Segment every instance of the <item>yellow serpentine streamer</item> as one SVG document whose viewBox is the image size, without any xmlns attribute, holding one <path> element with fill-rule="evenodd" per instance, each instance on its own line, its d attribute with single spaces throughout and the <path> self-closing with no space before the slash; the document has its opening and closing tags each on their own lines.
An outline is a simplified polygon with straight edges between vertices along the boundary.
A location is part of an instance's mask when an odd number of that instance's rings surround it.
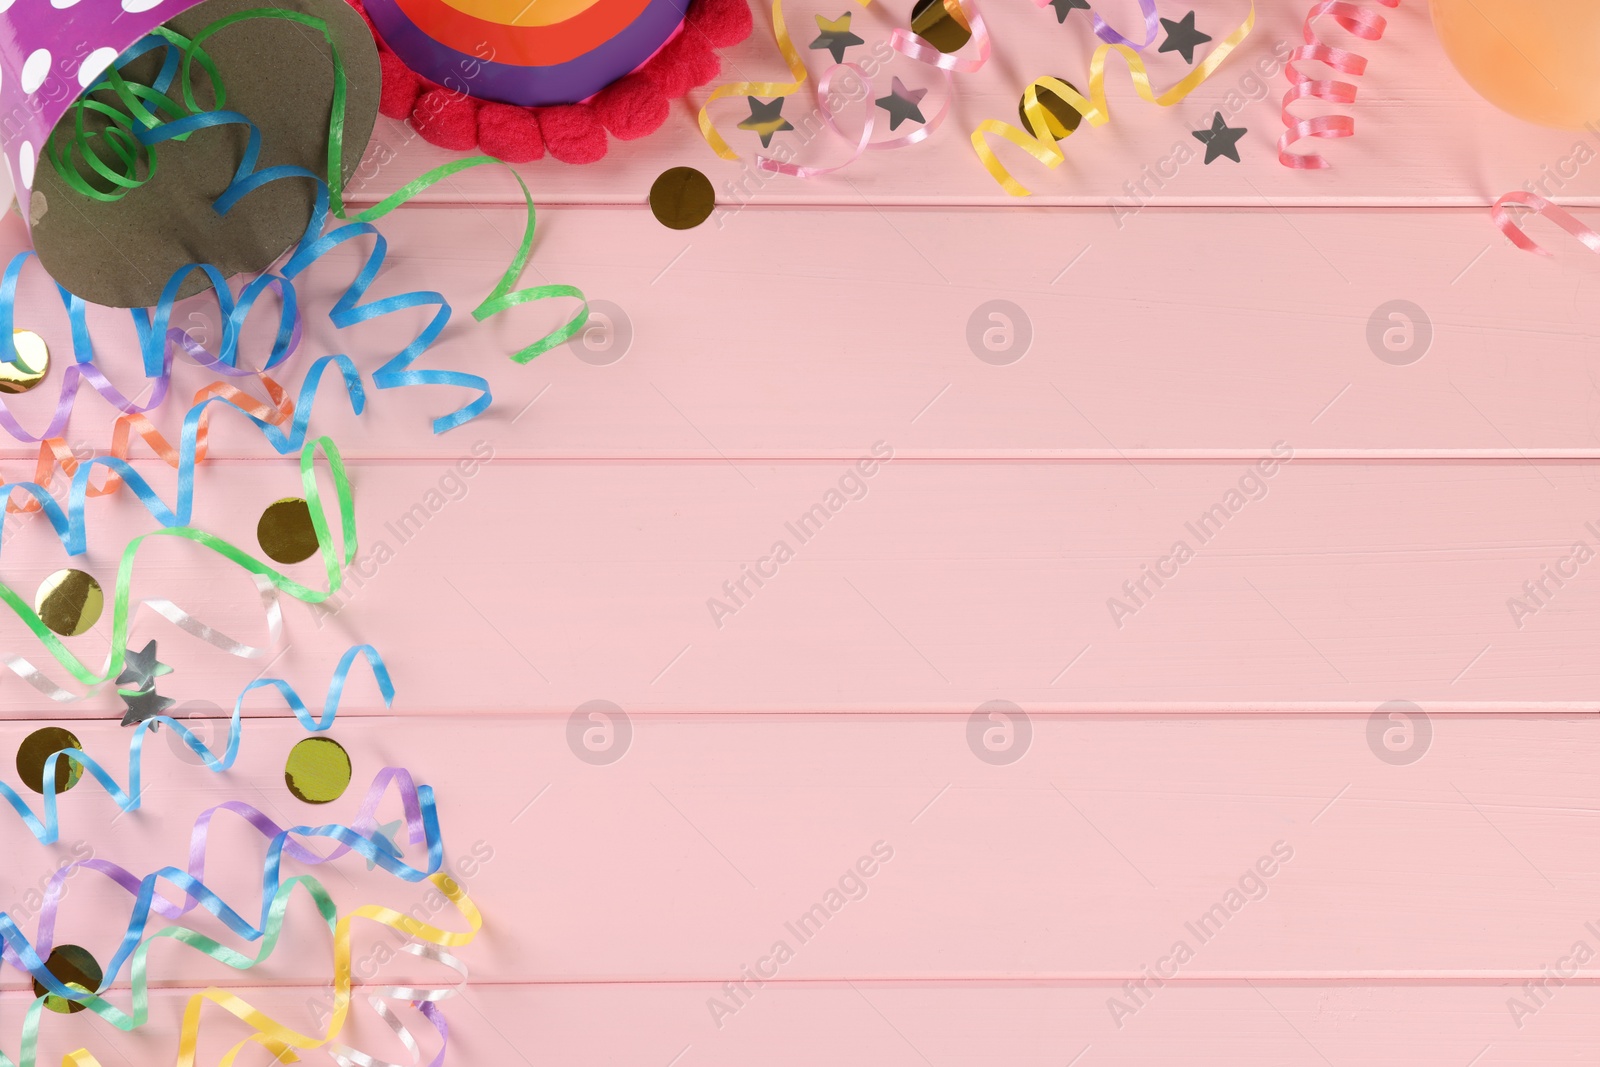
<svg viewBox="0 0 1600 1067">
<path fill-rule="evenodd" d="M 1172 107 L 1205 81 L 1254 29 L 1256 14 L 1253 1 L 1248 16 L 1204 60 L 1179 82 L 1158 95 L 1154 90 L 1140 54 L 1126 45 L 1101 44 L 1090 59 L 1088 98 L 1057 78 L 1039 77 L 1025 89 L 1023 109 L 1029 132 L 997 119 L 986 119 L 972 132 L 971 141 L 984 167 L 1010 196 L 1031 196 L 1031 191 L 1013 178 L 990 146 L 986 134 L 995 134 L 1022 149 L 1052 170 L 1066 159 L 1051 131 L 1052 118 L 1038 98 L 1041 90 L 1050 91 L 1081 114 L 1093 126 L 1102 126 L 1111 119 L 1105 89 L 1105 65 L 1110 52 L 1124 56 L 1135 88 L 1140 98 L 1163 107 Z"/>
<path fill-rule="evenodd" d="M 731 161 L 738 161 L 740 157 L 731 148 L 712 122 L 708 112 L 712 104 L 727 97 L 736 95 L 769 97 L 786 96 L 798 90 L 807 81 L 808 73 L 804 61 L 792 42 L 782 14 L 782 0 L 773 0 L 772 11 L 774 34 L 778 47 L 792 78 L 793 82 L 737 82 L 724 84 L 714 90 L 698 113 L 698 124 L 704 138 L 720 158 Z M 871 0 L 857 0 L 863 7 Z"/>
</svg>

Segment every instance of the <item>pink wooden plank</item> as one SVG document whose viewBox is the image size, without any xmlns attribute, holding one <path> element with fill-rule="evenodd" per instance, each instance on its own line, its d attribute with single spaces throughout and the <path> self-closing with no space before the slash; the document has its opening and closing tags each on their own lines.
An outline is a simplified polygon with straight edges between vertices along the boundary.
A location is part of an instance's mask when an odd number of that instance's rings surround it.
<svg viewBox="0 0 1600 1067">
<path fill-rule="evenodd" d="M 1264 478 L 1242 463 L 932 463 L 891 459 L 868 478 L 839 462 L 639 464 L 488 462 L 467 479 L 446 463 L 360 463 L 352 467 L 363 553 L 331 610 L 287 603 L 287 648 L 272 669 L 315 691 L 348 644 L 372 640 L 391 658 L 409 710 L 562 711 L 603 696 L 636 713 L 813 710 L 965 711 L 1000 696 L 1035 709 L 1291 712 L 1369 709 L 1388 699 L 1416 700 L 1435 710 L 1591 710 L 1597 681 L 1587 653 L 1596 594 L 1575 544 L 1596 545 L 1588 477 L 1579 464 L 1314 462 L 1291 459 Z M 159 538 L 140 554 L 134 595 L 171 597 L 248 642 L 268 639 L 252 589 L 241 573 L 181 543 Z M 270 501 L 298 492 L 298 472 L 282 463 L 201 471 L 194 522 L 253 549 L 256 518 Z M 261 666 L 220 655 L 156 618 L 140 621 L 133 639 L 159 638 L 179 668 L 174 696 L 228 700 Z M 75 563 L 109 583 L 124 539 L 156 525 L 129 501 L 92 501 L 91 553 Z M 38 518 L 8 544 L 8 581 L 26 594 L 67 560 Z M 42 705 L 20 682 L 0 689 L 7 715 L 34 717 Z M 99 656 L 109 633 L 104 621 L 72 646 Z M 33 655 L 34 641 L 13 624 L 4 646 Z M 312 561 L 291 572 L 321 582 Z"/>
<path fill-rule="evenodd" d="M 1107 76 L 1113 121 L 1106 127 L 1082 130 L 1067 145 L 1068 162 L 1053 174 L 1007 147 L 1005 157 L 1038 203 L 1135 207 L 1141 203 L 1233 205 L 1358 203 L 1482 205 L 1531 181 L 1546 192 L 1577 203 L 1596 203 L 1600 186 L 1594 166 L 1600 134 L 1536 128 L 1508 117 L 1474 95 L 1447 63 L 1421 3 L 1383 11 L 1391 25 L 1383 41 L 1359 42 L 1330 25 L 1318 25 L 1324 39 L 1369 57 L 1353 109 L 1358 136 L 1322 146 L 1335 167 L 1315 174 L 1286 170 L 1276 160 L 1280 105 L 1286 85 L 1278 59 L 1303 40 L 1300 27 L 1310 3 L 1259 2 L 1257 31 L 1213 77 L 1174 109 L 1160 109 L 1137 98 L 1118 60 Z M 1095 42 L 1082 12 L 1060 27 L 1052 10 L 1025 3 L 979 5 L 995 36 L 995 58 L 977 74 L 958 75 L 953 115 L 929 141 L 906 150 L 873 153 L 840 174 L 810 181 L 759 175 L 750 161 L 760 145 L 755 135 L 733 129 L 747 111 L 739 97 L 716 105 L 714 115 L 745 163 L 718 160 L 700 137 L 694 118 L 710 87 L 675 105 L 665 128 L 639 142 L 612 142 L 606 160 L 576 169 L 547 159 L 522 168 L 541 203 L 643 204 L 652 180 L 670 165 L 695 165 L 713 179 L 723 204 L 999 204 L 1011 200 L 980 167 L 969 141 L 970 132 L 987 117 L 1014 122 L 1026 82 L 1050 74 L 1083 86 Z M 808 162 L 838 161 L 848 150 L 839 139 L 801 133 L 818 127 L 811 90 L 829 57 L 804 47 L 815 34 L 814 15 L 838 16 L 836 5 L 804 0 L 784 7 L 787 22 L 812 70 L 813 81 L 785 105 L 796 132 L 774 138 Z M 405 124 L 382 119 L 354 191 L 365 202 L 456 156 L 428 146 Z M 755 1 L 757 28 L 750 41 L 724 54 L 724 80 L 788 80 L 770 32 L 770 5 Z M 459 174 L 424 195 L 447 203 L 520 203 L 521 192 L 510 178 L 487 167 Z M 1220 109 L 1249 131 L 1240 148 L 1242 163 L 1201 164 L 1201 157 L 1175 154 Z M 910 0 L 855 9 L 852 26 L 870 47 L 851 50 L 855 62 L 909 18 Z M 1220 40 L 1249 10 L 1244 0 L 1204 0 L 1195 4 L 1198 27 Z M 925 66 L 902 58 L 883 66 L 873 96 L 885 95 L 891 74 L 930 89 L 929 105 L 944 91 Z M 1174 54 L 1151 50 L 1151 70 L 1160 87 L 1174 83 L 1190 69 Z M 1130 36 L 1140 24 L 1136 4 L 1125 0 L 1099 8 Z M 841 120 L 858 130 L 860 103 Z"/>
<path fill-rule="evenodd" d="M 1264 479 L 1246 464 L 1005 463 L 932 464 L 891 459 L 863 479 L 852 464 L 831 463 L 537 464 L 491 459 L 468 478 L 446 463 L 359 463 L 353 469 L 362 552 L 339 599 L 320 611 L 287 600 L 287 644 L 272 669 L 316 692 L 348 644 L 375 641 L 392 660 L 409 709 L 564 710 L 603 695 L 638 713 L 764 710 L 968 710 L 998 695 L 1044 709 L 1298 710 L 1367 708 L 1401 697 L 1442 709 L 1590 709 L 1595 689 L 1586 619 L 1596 597 L 1574 544 L 1596 545 L 1586 474 L 1574 464 L 1353 464 L 1288 460 Z M 250 644 L 269 640 L 253 589 L 240 571 L 183 542 L 158 537 L 140 550 L 133 595 L 169 597 Z M 256 519 L 270 501 L 299 493 L 298 470 L 282 462 L 202 470 L 193 522 L 254 551 Z M 132 639 L 159 638 L 183 673 L 172 682 L 175 697 L 227 701 L 263 665 L 220 655 L 153 616 L 141 615 Z M 127 497 L 91 501 L 90 552 L 71 564 L 110 584 L 125 540 L 157 525 Z M 43 519 L 20 522 L 7 545 L 7 581 L 25 596 L 68 560 Z M 14 681 L 0 691 L 6 715 L 31 717 L 43 710 L 34 690 Z M 108 617 L 70 645 L 88 659 L 104 654 Z M 11 623 L 4 646 L 45 662 L 32 637 Z M 314 559 L 289 571 L 321 584 Z M 99 697 L 83 710 L 108 713 L 115 698 Z"/>
<path fill-rule="evenodd" d="M 996 1057 L 1031 1067 L 1066 1063 L 1138 1065 L 1178 1058 L 1193 1064 L 1309 1067 L 1360 1061 L 1385 1067 L 1487 1065 L 1591 1063 L 1593 986 L 1568 986 L 1518 1030 L 1504 1005 L 1516 989 L 1379 986 L 1169 988 L 1119 1031 L 1112 1026 L 1103 1003 L 1116 990 L 1041 988 L 1024 985 L 883 986 L 767 986 L 719 1031 L 711 1025 L 704 1003 L 716 987 L 684 985 L 477 987 L 447 1004 L 454 1062 L 536 1063 L 579 1060 L 707 1065 L 748 1063 L 751 1058 L 788 1066 L 825 1062 L 913 1067 L 978 1062 Z M 156 1022 L 130 1039 L 83 1016 L 50 1016 L 42 1047 L 54 1056 L 86 1045 L 106 1063 L 163 1062 L 172 1055 L 184 994 L 168 993 L 156 1002 Z M 403 1063 L 407 1053 L 363 1004 L 346 1031 L 356 1048 Z M 245 989 L 243 995 L 287 1018 L 310 1017 L 303 991 Z M 223 1017 L 208 1018 L 201 1045 L 212 1061 L 249 1031 Z M 405 1011 L 401 1019 L 413 1029 L 427 1025 Z"/>
<path fill-rule="evenodd" d="M 476 436 L 491 436 L 503 454 L 538 457 L 853 458 L 864 444 L 887 435 L 904 454 L 928 457 L 1250 457 L 1281 438 L 1306 455 L 1592 457 L 1597 453 L 1589 300 L 1600 262 L 1537 228 L 1562 254 L 1548 262 L 1510 248 L 1480 211 L 1385 213 L 1358 227 L 1344 211 L 1148 212 L 1119 232 L 1104 215 L 1076 211 L 986 216 L 987 241 L 972 244 L 966 212 L 748 211 L 720 230 L 669 232 L 641 212 L 583 211 L 549 214 L 529 281 L 571 281 L 589 292 L 613 331 L 597 366 L 563 348 L 518 367 L 505 354 L 559 324 L 571 307 L 540 304 L 479 326 L 467 314 L 504 268 L 496 242 L 520 225 L 512 213 L 415 210 L 387 225 L 395 253 L 374 295 L 441 285 L 458 310 L 451 332 L 419 365 L 470 370 L 490 377 L 499 404 L 472 427 L 434 438 L 427 421 L 472 398 L 466 389 L 426 387 L 372 393 L 367 415 L 354 418 L 337 385 L 328 385 L 311 422 L 356 456 L 456 458 Z M 368 376 L 421 329 L 420 312 L 336 332 L 325 312 L 358 265 L 353 250 L 316 271 L 302 286 L 310 339 L 283 379 L 296 385 L 314 355 L 348 351 Z M 19 324 L 44 331 L 60 363 L 71 358 L 65 318 L 42 276 L 29 275 Z M 140 383 L 131 323 L 121 311 L 95 317 L 107 368 L 135 393 Z M 1032 335 L 1024 356 L 1006 366 L 980 360 L 984 332 L 1007 328 L 982 311 L 995 298 L 1017 305 L 1011 325 Z M 215 416 L 214 455 L 260 457 L 269 450 L 243 418 Z M 82 448 L 107 445 L 111 408 L 86 390 L 70 436 Z M 172 439 L 193 392 L 215 376 L 182 363 L 173 401 L 156 419 Z M 1410 352 L 1383 349 L 1383 331 L 1404 328 L 1379 310 L 1395 299 L 1421 307 Z M 45 425 L 55 386 L 8 401 L 30 427 Z M 221 333 L 214 310 L 192 301 L 175 320 L 211 340 Z M 31 477 L 33 449 L 8 442 L 12 478 Z M 260 365 L 269 335 L 260 329 L 246 357 Z M 879 249 L 870 259 L 839 254 L 862 240 Z M 1194 255 L 1216 256 L 1227 266 L 1196 271 Z M 738 295 L 753 269 L 757 288 Z"/>
<path fill-rule="evenodd" d="M 1366 714 L 1299 718 L 1047 716 L 1032 709 L 1007 748 L 986 748 L 968 716 L 615 717 L 609 745 L 584 746 L 582 732 L 607 723 L 560 713 L 500 720 L 465 714 L 341 722 L 329 735 L 347 744 L 359 783 L 387 763 L 403 763 L 436 788 L 449 858 L 487 917 L 486 936 L 469 951 L 479 981 L 727 981 L 747 969 L 790 982 L 956 978 L 1121 985 L 1151 970 L 1189 982 L 1294 981 L 1465 983 L 1534 981 L 1577 942 L 1600 943 L 1595 907 L 1591 719 L 1434 716 L 1411 764 L 1379 757 Z M 63 846 L 37 847 L 8 813 L 0 823 L 11 861 L 0 883 L 0 907 L 29 910 L 27 892 L 82 840 L 102 858 L 143 870 L 182 859 L 192 819 L 223 798 L 245 798 L 280 822 L 348 820 L 356 794 L 320 809 L 291 799 L 282 781 L 283 760 L 302 728 L 284 719 L 252 721 L 236 769 L 220 777 L 177 759 L 160 737 L 152 747 L 150 786 L 141 811 L 123 818 L 97 789 L 80 785 L 63 796 Z M 107 954 L 126 921 L 127 899 L 85 874 L 71 882 L 59 937 Z M 413 907 L 427 895 L 347 857 L 324 877 L 339 901 Z M 327 937 L 301 902 L 284 953 L 253 981 L 312 981 L 327 965 Z M 223 819 L 219 854 L 244 858 L 208 865 L 227 900 L 258 901 L 260 838 Z M 171 945 L 156 954 L 161 982 L 232 980 L 221 968 Z M 74 725 L 89 752 L 116 752 L 127 734 L 105 721 Z M 0 746 L 10 751 L 32 724 L 6 723 Z"/>
</svg>

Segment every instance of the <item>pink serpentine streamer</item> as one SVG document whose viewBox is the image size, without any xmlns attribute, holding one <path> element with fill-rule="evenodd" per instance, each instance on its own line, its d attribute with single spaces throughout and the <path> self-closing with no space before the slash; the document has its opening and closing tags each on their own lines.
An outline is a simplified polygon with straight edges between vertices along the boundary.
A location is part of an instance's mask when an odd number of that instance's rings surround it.
<svg viewBox="0 0 1600 1067">
<path fill-rule="evenodd" d="M 1288 151 L 1291 145 L 1305 138 L 1332 139 L 1354 136 L 1354 118 L 1342 114 L 1299 118 L 1290 111 L 1290 104 L 1307 98 L 1343 105 L 1354 104 L 1358 89 L 1353 83 L 1332 79 L 1314 79 L 1300 72 L 1295 64 L 1310 61 L 1321 62 L 1337 73 L 1356 77 L 1366 72 L 1367 59 L 1357 53 L 1321 42 L 1312 23 L 1324 16 L 1330 16 L 1345 30 L 1362 40 L 1375 41 L 1381 39 L 1388 24 L 1384 16 L 1350 0 L 1321 0 L 1310 8 L 1303 25 L 1304 44 L 1292 50 L 1285 65 L 1285 75 L 1291 86 L 1283 98 L 1281 116 L 1286 128 L 1278 141 L 1279 163 L 1292 169 L 1325 169 L 1332 165 L 1317 153 L 1301 154 Z M 1387 7 L 1396 8 L 1401 0 L 1377 0 Z"/>
<path fill-rule="evenodd" d="M 1583 223 L 1570 213 L 1537 194 L 1524 191 L 1512 191 L 1501 196 L 1492 207 L 1491 214 L 1494 223 L 1515 246 L 1523 250 L 1547 257 L 1553 255 L 1528 236 L 1521 228 L 1509 210 L 1510 205 L 1524 206 L 1548 219 L 1576 238 L 1592 252 L 1600 254 L 1600 234 Z"/>
<path fill-rule="evenodd" d="M 843 170 L 868 151 L 902 148 L 927 139 L 943 122 L 950 109 L 952 80 L 949 70 L 944 70 L 946 93 L 937 112 L 923 124 L 908 134 L 874 142 L 872 138 L 876 127 L 875 106 L 869 99 L 869 110 L 862 130 L 851 154 L 841 162 L 832 166 L 816 166 L 788 163 L 758 154 L 755 159 L 757 170 L 803 178 L 811 178 Z M 821 76 L 817 85 L 818 108 L 827 127 L 846 142 L 851 138 L 838 126 L 833 109 L 827 102 L 833 79 L 842 72 L 852 72 L 865 86 L 871 84 L 863 68 L 853 63 L 841 63 L 832 67 Z"/>
<path fill-rule="evenodd" d="M 812 178 L 844 170 L 868 151 L 889 150 L 907 147 L 929 138 L 948 116 L 953 95 L 952 72 L 968 73 L 978 71 L 988 62 L 992 49 L 992 38 L 974 0 L 968 0 L 960 8 L 968 20 L 972 41 L 976 43 L 975 54 L 968 56 L 940 52 L 903 27 L 894 28 L 890 37 L 891 49 L 913 60 L 938 69 L 944 75 L 945 93 L 935 114 L 911 133 L 876 142 L 872 140 L 876 125 L 872 101 L 859 138 L 853 138 L 842 130 L 828 101 L 830 88 L 837 77 L 846 72 L 853 73 L 870 92 L 871 80 L 862 67 L 854 63 L 839 63 L 829 68 L 818 80 L 816 93 L 818 109 L 827 127 L 843 140 L 856 142 L 851 154 L 836 165 L 818 166 L 789 163 L 758 154 L 755 158 L 756 170 L 803 178 Z M 1153 13 L 1153 0 L 1141 0 L 1141 7 L 1149 2 Z"/>
<path fill-rule="evenodd" d="M 976 55 L 964 59 L 956 53 L 946 54 L 923 41 L 910 31 L 902 27 L 894 28 L 890 38 L 891 49 L 919 62 L 947 71 L 969 73 L 978 71 L 986 64 L 992 49 L 991 36 L 974 0 L 968 0 L 960 9 L 967 17 L 972 41 L 976 42 Z"/>
</svg>

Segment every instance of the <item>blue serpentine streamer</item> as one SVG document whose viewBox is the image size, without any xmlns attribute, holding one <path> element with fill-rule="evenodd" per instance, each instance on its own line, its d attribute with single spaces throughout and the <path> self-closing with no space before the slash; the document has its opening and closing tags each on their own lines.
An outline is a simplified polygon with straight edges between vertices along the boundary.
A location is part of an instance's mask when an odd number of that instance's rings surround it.
<svg viewBox="0 0 1600 1067">
<path fill-rule="evenodd" d="M 418 337 L 373 373 L 372 382 L 379 390 L 422 385 L 450 385 L 478 389 L 480 396 L 456 411 L 434 420 L 434 433 L 442 433 L 475 418 L 490 406 L 493 397 L 486 378 L 457 371 L 412 369 L 414 363 L 439 337 L 453 313 L 449 302 L 437 291 L 415 291 L 361 303 L 387 257 L 387 240 L 371 222 L 348 222 L 323 235 L 330 213 L 328 184 L 308 168 L 284 164 L 256 171 L 261 143 L 260 127 L 238 112 L 222 110 L 187 116 L 137 133 L 138 139 L 149 147 L 211 127 L 242 124 L 248 131 L 248 143 L 232 181 L 213 206 L 224 217 L 247 195 L 275 181 L 298 178 L 315 183 L 315 205 L 306 230 L 279 276 L 262 274 L 247 287 L 248 305 L 244 296 L 229 314 L 243 316 L 274 279 L 289 290 L 293 279 L 337 246 L 362 236 L 372 234 L 375 244 L 359 273 L 328 314 L 339 330 L 413 307 L 436 305 L 437 311 Z M 171 312 L 182 284 L 192 270 L 203 269 L 214 283 L 221 277 L 214 267 L 190 265 L 175 272 L 167 284 L 148 326 L 141 325 L 146 375 L 159 374 Z"/>
</svg>

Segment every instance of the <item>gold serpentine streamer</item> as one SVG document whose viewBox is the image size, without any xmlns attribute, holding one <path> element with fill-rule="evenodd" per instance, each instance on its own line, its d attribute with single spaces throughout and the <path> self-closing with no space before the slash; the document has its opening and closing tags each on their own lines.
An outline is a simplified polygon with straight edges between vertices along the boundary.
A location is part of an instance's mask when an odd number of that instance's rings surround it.
<svg viewBox="0 0 1600 1067">
<path fill-rule="evenodd" d="M 383 905 L 365 905 L 338 919 L 334 929 L 334 1007 L 326 1036 L 306 1035 L 272 1018 L 242 998 L 216 987 L 194 994 L 186 1004 L 176 1063 L 178 1067 L 195 1067 L 199 1042 L 202 1010 L 207 1003 L 215 1003 L 256 1031 L 236 1044 L 219 1061 L 220 1067 L 231 1067 L 244 1048 L 260 1044 L 285 1064 L 299 1059 L 293 1050 L 316 1050 L 335 1042 L 347 1021 L 352 997 L 351 925 L 355 919 L 369 920 L 443 949 L 470 944 L 483 927 L 482 915 L 463 888 L 441 871 L 427 879 L 461 914 L 470 928 L 465 931 L 446 931 Z M 226 949 L 210 939 L 186 928 L 169 928 L 151 936 L 136 955 L 134 1015 L 125 1014 L 95 994 L 78 1000 L 124 1032 L 143 1025 L 148 1019 L 148 997 L 144 995 L 143 956 L 158 938 L 175 937 L 238 970 L 249 969 L 270 954 L 272 945 L 267 943 L 255 961 Z M 65 1055 L 62 1067 L 102 1067 L 99 1060 L 85 1047 Z M 296 884 L 309 879 L 296 878 L 278 890 L 284 899 Z M 36 1014 L 43 999 L 39 997 L 29 1011 Z"/>
<path fill-rule="evenodd" d="M 970 139 L 984 167 L 1009 195 L 1018 197 L 1031 195 L 1031 191 L 1014 179 L 990 146 L 986 135 L 994 134 L 1021 148 L 1047 167 L 1055 170 L 1066 158 L 1050 129 L 1054 122 L 1039 98 L 1041 89 L 1056 95 L 1096 127 L 1111 120 L 1105 88 L 1105 67 L 1109 53 L 1120 53 L 1126 61 L 1135 90 L 1142 99 L 1162 107 L 1172 107 L 1205 81 L 1254 29 L 1256 14 L 1253 0 L 1248 16 L 1190 73 L 1162 93 L 1155 93 L 1141 55 L 1127 45 L 1101 44 L 1090 59 L 1088 98 L 1058 78 L 1040 77 L 1025 89 L 1023 108 L 1029 132 L 997 119 L 985 119 L 973 132 Z M 1068 128 L 1061 139 L 1074 132 Z"/>
</svg>

